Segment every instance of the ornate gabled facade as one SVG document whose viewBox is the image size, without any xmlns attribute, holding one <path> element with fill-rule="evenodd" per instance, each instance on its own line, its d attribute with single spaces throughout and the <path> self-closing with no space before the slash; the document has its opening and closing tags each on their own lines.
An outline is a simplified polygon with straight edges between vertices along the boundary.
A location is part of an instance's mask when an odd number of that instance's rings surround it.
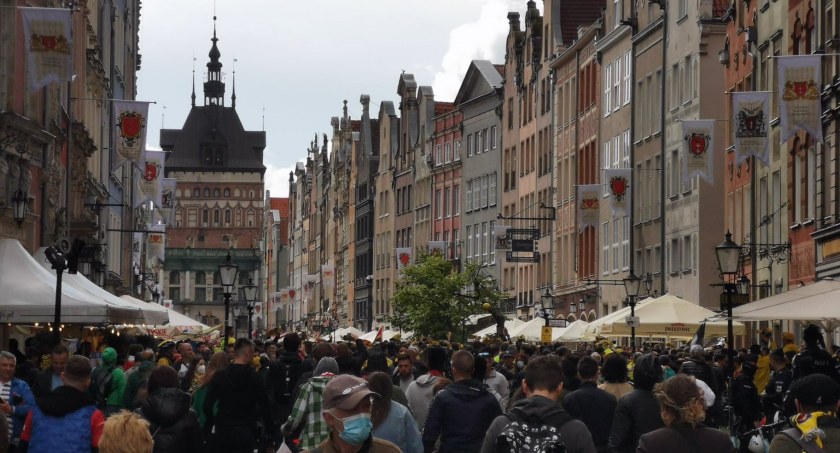
<svg viewBox="0 0 840 453">
<path fill-rule="evenodd" d="M 368 331 L 372 329 L 374 317 L 373 307 L 374 289 L 373 263 L 374 249 L 373 245 L 374 233 L 375 178 L 379 165 L 379 146 L 380 140 L 378 119 L 370 119 L 370 96 L 362 95 L 360 99 L 362 107 L 359 136 L 355 150 L 353 164 L 355 171 L 354 186 L 355 212 L 355 251 L 354 274 L 355 310 L 358 328 Z"/>
<path fill-rule="evenodd" d="M 399 148 L 400 132 L 400 121 L 392 101 L 383 101 L 378 112 L 379 134 L 379 158 L 377 171 L 375 175 L 375 186 L 376 196 L 373 204 L 374 212 L 374 240 L 373 277 L 374 283 L 373 314 L 376 319 L 391 314 L 391 297 L 394 293 L 397 276 L 395 253 L 395 187 L 396 183 L 395 172 L 395 155 Z"/>
<path fill-rule="evenodd" d="M 215 29 L 207 69 L 207 80 L 204 84 L 204 104 L 197 107 L 193 91 L 192 107 L 182 129 L 161 129 L 160 146 L 168 152 L 165 170 L 167 177 L 177 179 L 175 198 L 175 225 L 167 231 L 168 240 L 163 283 L 166 293 L 179 311 L 211 325 L 224 317 L 222 291 L 218 268 L 229 254 L 239 267 L 239 275 L 236 284 L 239 294 L 233 300 L 244 301 L 243 288 L 250 281 L 264 289 L 264 277 L 261 273 L 261 247 L 264 203 L 263 193 L 265 132 L 245 130 L 236 111 L 234 99 L 231 107 L 225 106 L 225 84 L 222 80 L 220 56 Z M 260 292 L 257 300 L 264 300 L 264 293 Z"/>
<path fill-rule="evenodd" d="M 140 68 L 139 40 L 140 0 L 88 2 L 74 2 L 70 14 L 72 43 L 70 47 L 73 78 L 71 82 L 52 83 L 32 93 L 28 87 L 28 76 L 19 9 L 14 6 L 56 8 L 56 2 L 38 1 L 7 3 L 0 10 L 0 30 L 4 31 L 0 45 L 0 209 L 0 237 L 17 239 L 29 250 L 56 244 L 68 244 L 79 238 L 87 243 L 80 272 L 112 291 L 129 292 L 131 287 L 130 254 L 122 253 L 130 244 L 130 236 L 118 230 L 132 224 L 132 211 L 116 205 L 131 205 L 129 186 L 138 174 L 131 171 L 132 164 L 120 164 L 111 142 L 114 130 L 110 116 L 112 99 L 134 99 L 136 95 L 136 75 Z M 12 217 L 12 197 L 19 189 L 26 195 L 27 205 L 25 217 L 19 226 Z"/>
</svg>

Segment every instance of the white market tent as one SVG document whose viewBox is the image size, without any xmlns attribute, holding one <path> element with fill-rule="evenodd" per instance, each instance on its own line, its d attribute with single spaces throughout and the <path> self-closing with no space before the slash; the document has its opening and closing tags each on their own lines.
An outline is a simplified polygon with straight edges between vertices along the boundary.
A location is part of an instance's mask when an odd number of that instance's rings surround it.
<svg viewBox="0 0 840 453">
<path fill-rule="evenodd" d="M 840 281 L 828 280 L 821 280 L 815 283 L 792 289 L 786 292 L 765 298 L 734 308 L 733 319 L 754 321 L 781 320 L 821 321 L 827 329 L 840 324 Z"/>
<path fill-rule="evenodd" d="M 351 327 L 340 327 L 330 334 L 322 336 L 322 339 L 327 340 L 333 339 L 333 338 L 337 341 L 341 340 L 344 337 L 349 334 L 352 338 L 356 339 L 364 335 L 365 333 L 354 327 L 350 326 Z"/>
<path fill-rule="evenodd" d="M 540 342 L 541 338 L 542 327 L 545 326 L 545 318 L 535 318 L 524 323 L 511 330 L 507 330 L 512 339 L 522 337 L 527 341 Z M 552 338 L 561 335 L 565 329 L 563 328 L 552 328 Z"/>
<path fill-rule="evenodd" d="M 399 331 L 393 331 L 388 329 L 384 329 L 381 337 L 382 341 L 388 341 L 397 335 L 399 335 Z M 364 334 L 359 337 L 357 337 L 369 342 L 374 342 L 378 332 L 378 329 L 369 332 Z"/>
<path fill-rule="evenodd" d="M 567 326 L 561 334 L 556 336 L 551 340 L 554 342 L 566 342 L 587 341 L 595 337 L 587 335 L 586 331 L 589 324 L 585 321 L 581 320 L 577 320 Z"/>
<path fill-rule="evenodd" d="M 16 239 L 0 239 L 0 262 L 5 264 L 0 275 L 0 322 L 17 323 L 43 323 L 52 322 L 54 318 L 56 287 L 56 277 L 33 258 Z M 119 323 L 136 318 L 137 309 L 112 305 L 70 285 L 63 284 L 61 290 L 61 322 L 89 324 Z"/>
<path fill-rule="evenodd" d="M 505 321 L 504 325 L 507 330 L 509 335 L 512 337 L 514 336 L 510 333 L 525 322 L 518 319 L 514 319 Z M 492 335 L 496 334 L 496 325 L 495 323 L 471 335 L 481 338 L 485 336 Z"/>
<path fill-rule="evenodd" d="M 671 294 L 666 294 L 654 299 L 647 299 L 636 306 L 635 314 L 639 319 L 639 325 L 636 329 L 636 336 L 652 336 L 668 338 L 692 338 L 702 322 L 706 321 L 705 335 L 709 337 L 714 336 L 726 336 L 727 322 L 720 319 L 717 313 Z M 626 324 L 624 318 L 630 314 L 630 310 L 628 306 L 605 317 L 591 322 L 587 330 L 588 333 L 596 333 L 602 336 L 629 336 L 632 328 Z M 734 322 L 733 326 L 735 335 L 742 335 L 746 329 L 741 322 Z"/>
<path fill-rule="evenodd" d="M 71 274 L 64 272 L 62 279 L 62 285 L 71 286 L 97 300 L 101 300 L 111 306 L 118 307 L 131 312 L 131 317 L 122 319 L 114 324 L 147 324 L 160 322 L 166 319 L 166 314 L 158 312 L 155 314 L 151 311 L 149 318 L 145 317 L 146 313 L 138 306 L 123 300 L 117 296 L 108 292 L 89 280 L 81 273 Z M 55 278 L 55 271 L 47 260 L 45 253 L 46 248 L 41 247 L 31 257 Z"/>
</svg>

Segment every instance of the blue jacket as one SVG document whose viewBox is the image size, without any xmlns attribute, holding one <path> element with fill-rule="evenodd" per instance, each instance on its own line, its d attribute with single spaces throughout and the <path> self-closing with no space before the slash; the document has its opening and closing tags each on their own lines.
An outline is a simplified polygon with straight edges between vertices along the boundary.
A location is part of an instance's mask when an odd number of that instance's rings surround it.
<svg viewBox="0 0 840 453">
<path fill-rule="evenodd" d="M 97 408 L 93 405 L 88 405 L 61 417 L 55 417 L 44 414 L 36 405 L 33 409 L 32 416 L 32 436 L 28 446 L 27 453 L 45 453 L 61 451 L 67 453 L 86 453 L 92 451 L 93 435 L 91 428 L 91 419 Z"/>
<path fill-rule="evenodd" d="M 25 381 L 13 377 L 10 392 L 10 401 L 13 407 L 12 419 L 13 425 L 12 443 L 16 444 L 23 429 L 24 423 L 29 412 L 35 405 L 35 401 L 34 396 L 29 386 Z M 15 405 L 16 397 L 20 397 L 23 401 Z"/>
<path fill-rule="evenodd" d="M 415 420 L 412 415 L 404 405 L 391 401 L 388 415 L 379 426 L 373 429 L 372 433 L 375 438 L 387 440 L 393 443 L 399 447 L 403 453 L 423 453 L 423 448 L 421 436 Z"/>
</svg>

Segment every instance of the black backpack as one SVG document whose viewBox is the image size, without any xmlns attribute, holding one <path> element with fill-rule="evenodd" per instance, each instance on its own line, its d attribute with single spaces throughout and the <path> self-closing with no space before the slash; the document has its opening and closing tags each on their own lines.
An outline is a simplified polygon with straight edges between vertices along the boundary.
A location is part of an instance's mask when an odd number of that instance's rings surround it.
<svg viewBox="0 0 840 453">
<path fill-rule="evenodd" d="M 566 447 L 560 432 L 560 427 L 574 418 L 564 412 L 555 416 L 555 422 L 550 425 L 543 420 L 533 417 L 525 419 L 514 410 L 505 415 L 511 420 L 496 438 L 496 453 L 566 453 Z"/>
<path fill-rule="evenodd" d="M 108 368 L 98 367 L 93 370 L 91 378 L 91 383 L 88 391 L 95 401 L 97 408 L 104 409 L 111 391 L 111 386 L 113 367 Z"/>
</svg>

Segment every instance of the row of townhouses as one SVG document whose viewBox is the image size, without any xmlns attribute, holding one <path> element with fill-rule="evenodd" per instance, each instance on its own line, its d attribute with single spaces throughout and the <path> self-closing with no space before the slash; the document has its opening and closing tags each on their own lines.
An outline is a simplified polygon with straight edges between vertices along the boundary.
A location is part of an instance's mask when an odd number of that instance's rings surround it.
<svg viewBox="0 0 840 453">
<path fill-rule="evenodd" d="M 396 97 L 372 111 L 368 96 L 360 95 L 361 118 L 349 118 L 346 103 L 341 116 L 333 118 L 331 135 L 312 141 L 307 158 L 290 174 L 288 286 L 276 308 L 279 322 L 296 327 L 352 325 L 364 330 L 386 326 L 402 260 L 407 264 L 435 249 L 461 268 L 467 260 L 482 263 L 505 296 L 502 310 L 517 317 L 533 317 L 550 298 L 557 318 L 592 320 L 621 308 L 626 296 L 621 280 L 632 273 L 644 282 L 640 296 L 670 293 L 709 308 L 719 309 L 721 288 L 714 248 L 729 230 L 743 249 L 744 275 L 750 279 L 749 299 L 755 300 L 838 274 L 840 201 L 836 147 L 838 140 L 838 8 L 829 0 L 706 0 L 596 1 L 544 0 L 540 9 L 530 0 L 523 14 L 509 12 L 504 62 L 472 60 L 455 99 L 437 100 L 432 89 L 405 72 L 396 76 Z M 780 132 L 778 56 L 820 54 L 822 117 L 825 139 L 821 142 L 802 131 L 782 142 Z M 733 143 L 733 92 L 770 91 L 769 157 L 739 159 Z M 685 121 L 713 119 L 709 177 L 687 176 Z M 615 213 L 607 173 L 627 168 L 630 175 L 629 208 Z M 600 196 L 585 201 L 598 210 L 597 220 L 582 217 L 580 187 L 596 187 Z"/>
</svg>

